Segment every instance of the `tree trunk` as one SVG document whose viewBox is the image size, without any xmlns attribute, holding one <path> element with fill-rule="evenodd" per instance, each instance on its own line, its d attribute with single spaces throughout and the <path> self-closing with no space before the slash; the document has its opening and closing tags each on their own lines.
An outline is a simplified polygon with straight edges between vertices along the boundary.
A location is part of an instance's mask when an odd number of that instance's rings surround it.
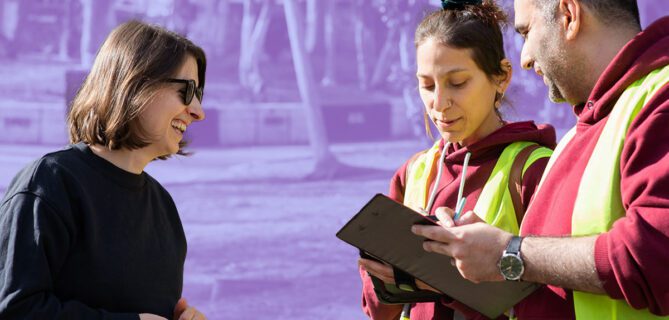
<svg viewBox="0 0 669 320">
<path fill-rule="evenodd" d="M 301 99 L 306 113 L 309 141 L 314 154 L 315 162 L 314 172 L 310 176 L 314 178 L 325 177 L 333 177 L 338 168 L 339 163 L 329 147 L 329 142 L 325 130 L 325 126 L 318 94 L 316 93 L 317 88 L 312 84 L 314 83 L 309 58 L 304 47 L 302 24 L 300 22 L 301 14 L 295 0 L 284 0 L 284 8 L 294 67 L 298 84 Z"/>
<path fill-rule="evenodd" d="M 264 44 L 270 20 L 270 10 L 272 3 L 268 2 L 264 3 L 260 10 L 256 15 L 253 0 L 245 0 L 243 4 L 243 10 L 239 63 L 239 81 L 243 88 L 251 90 L 253 95 L 259 95 L 262 87 L 262 78 L 259 71 L 259 63 L 260 53 Z"/>
</svg>

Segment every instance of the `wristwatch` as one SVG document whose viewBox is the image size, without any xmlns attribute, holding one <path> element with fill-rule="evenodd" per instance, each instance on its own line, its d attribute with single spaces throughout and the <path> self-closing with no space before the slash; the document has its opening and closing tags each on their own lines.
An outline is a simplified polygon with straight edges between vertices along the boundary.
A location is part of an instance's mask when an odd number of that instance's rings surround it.
<svg viewBox="0 0 669 320">
<path fill-rule="evenodd" d="M 498 264 L 500 272 L 506 280 L 513 281 L 519 281 L 524 273 L 524 264 L 520 254 L 520 249 L 523 238 L 518 236 L 514 236 L 509 243 L 500 260 Z"/>
</svg>

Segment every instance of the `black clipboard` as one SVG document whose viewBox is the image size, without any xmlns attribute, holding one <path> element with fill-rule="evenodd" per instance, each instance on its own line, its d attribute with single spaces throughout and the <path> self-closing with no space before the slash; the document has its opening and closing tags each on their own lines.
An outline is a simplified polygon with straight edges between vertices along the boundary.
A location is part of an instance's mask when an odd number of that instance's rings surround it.
<svg viewBox="0 0 669 320">
<path fill-rule="evenodd" d="M 444 255 L 424 251 L 422 245 L 424 238 L 417 236 L 410 231 L 413 224 L 435 224 L 435 222 L 407 207 L 381 194 L 376 194 L 337 234 L 338 238 L 363 251 L 402 270 L 473 309 L 490 318 L 496 318 L 537 289 L 539 285 L 527 282 L 515 282 L 511 281 L 474 283 L 462 277 L 456 267 L 451 265 L 451 258 Z"/>
</svg>

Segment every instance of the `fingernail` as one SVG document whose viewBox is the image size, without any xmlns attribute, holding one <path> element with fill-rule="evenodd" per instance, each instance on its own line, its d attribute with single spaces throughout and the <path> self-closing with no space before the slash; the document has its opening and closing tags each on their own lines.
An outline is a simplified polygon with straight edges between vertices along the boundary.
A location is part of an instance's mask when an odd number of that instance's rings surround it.
<svg viewBox="0 0 669 320">
<path fill-rule="evenodd" d="M 412 233 L 417 233 L 418 229 L 416 226 L 412 226 L 411 229 Z"/>
</svg>

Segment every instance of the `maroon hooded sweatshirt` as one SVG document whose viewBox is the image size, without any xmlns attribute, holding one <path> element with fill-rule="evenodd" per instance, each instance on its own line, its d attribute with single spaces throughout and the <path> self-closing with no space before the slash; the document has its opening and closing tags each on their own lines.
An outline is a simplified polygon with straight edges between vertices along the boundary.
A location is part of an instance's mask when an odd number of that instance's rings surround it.
<svg viewBox="0 0 669 320">
<path fill-rule="evenodd" d="M 467 147 L 462 147 L 453 143 L 448 150 L 444 163 L 444 167 L 435 200 L 435 204 L 431 210 L 430 214 L 434 214 L 436 208 L 444 206 L 454 208 L 456 204 L 460 180 L 465 154 L 471 151 L 471 156 L 466 175 L 466 185 L 463 193 L 467 200 L 464 210 L 473 210 L 480 194 L 504 148 L 514 141 L 527 141 L 534 142 L 552 149 L 556 143 L 556 138 L 554 128 L 548 125 L 541 125 L 537 127 L 533 122 L 518 122 L 505 125 L 481 140 Z M 402 310 L 402 305 L 386 305 L 379 302 L 374 292 L 370 277 L 364 269 L 360 268 L 360 272 L 363 283 L 363 289 L 362 304 L 364 312 L 373 319 L 377 320 L 390 319 L 397 320 Z M 412 308 L 411 319 L 452 319 L 453 313 L 451 308 L 455 308 L 464 313 L 470 318 L 482 317 L 477 313 L 473 312 L 464 306 L 446 297 L 437 303 L 419 303 Z M 543 158 L 536 161 L 528 168 L 523 176 L 521 199 L 525 209 L 540 180 L 549 158 Z M 409 160 L 397 170 L 391 181 L 389 197 L 399 202 L 403 202 L 406 183 L 405 174 Z M 442 139 L 441 146 L 442 150 L 444 143 Z"/>
<path fill-rule="evenodd" d="M 615 299 L 623 299 L 634 308 L 647 308 L 654 314 L 669 315 L 669 224 L 669 85 L 665 85 L 640 112 L 631 124 L 625 139 L 620 161 L 621 183 L 620 188 L 626 216 L 616 221 L 611 230 L 598 236 L 594 253 L 597 273 L 608 295 Z M 621 94 L 630 84 L 657 69 L 669 64 L 669 17 L 664 17 L 633 38 L 617 55 L 600 77 L 586 104 L 574 107 L 578 118 L 575 137 L 571 140 L 557 160 L 534 199 L 531 208 L 524 218 L 521 235 L 567 236 L 571 234 L 572 213 L 581 177 L 612 108 Z M 550 286 L 545 286 L 517 305 L 516 312 L 520 319 L 568 319 L 575 318 L 572 291 Z"/>
</svg>

